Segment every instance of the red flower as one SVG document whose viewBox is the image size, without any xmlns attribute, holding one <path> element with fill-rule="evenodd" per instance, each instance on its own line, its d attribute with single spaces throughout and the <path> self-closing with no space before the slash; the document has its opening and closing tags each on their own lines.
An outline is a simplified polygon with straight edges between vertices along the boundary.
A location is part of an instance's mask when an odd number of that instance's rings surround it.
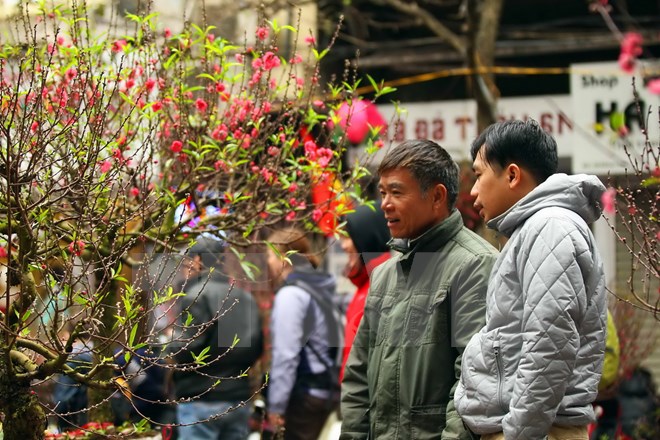
<svg viewBox="0 0 660 440">
<path fill-rule="evenodd" d="M 267 28 L 263 27 L 259 27 L 258 29 L 257 27 L 256 34 L 257 38 L 262 41 L 266 39 L 267 38 L 269 33 Z"/>
<path fill-rule="evenodd" d="M 323 211 L 320 209 L 314 209 L 312 213 L 312 219 L 314 222 L 318 222 L 322 217 L 323 215 Z"/>
<path fill-rule="evenodd" d="M 162 103 L 159 101 L 157 101 L 153 103 L 151 109 L 155 112 L 159 111 L 162 107 Z"/>
<path fill-rule="evenodd" d="M 0 258 L 7 258 L 8 254 L 6 247 L 2 246 L 0 248 Z"/>
<path fill-rule="evenodd" d="M 76 77 L 77 73 L 78 73 L 76 68 L 74 67 L 70 67 L 66 72 L 65 74 L 68 80 L 71 80 Z"/>
<path fill-rule="evenodd" d="M 175 153 L 179 153 L 182 151 L 182 147 L 183 145 L 181 141 L 177 140 L 173 141 L 170 147 L 170 151 L 174 152 Z"/>
<path fill-rule="evenodd" d="M 641 34 L 634 32 L 629 32 L 624 35 L 621 44 L 621 52 L 629 54 L 636 57 L 642 54 L 642 48 L 643 38 Z"/>
<path fill-rule="evenodd" d="M 136 187 L 132 187 L 130 191 L 131 195 L 134 197 L 135 197 L 139 196 L 140 192 L 140 190 Z"/>
<path fill-rule="evenodd" d="M 110 160 L 106 160 L 106 161 L 101 162 L 100 167 L 100 172 L 104 174 L 111 170 L 112 166 L 112 162 Z"/>
<path fill-rule="evenodd" d="M 264 54 L 262 58 L 263 60 L 264 69 L 268 70 L 272 70 L 272 69 L 280 66 L 281 62 L 279 57 L 272 52 L 269 51 Z"/>
<path fill-rule="evenodd" d="M 647 89 L 649 92 L 653 94 L 660 95 L 660 78 L 654 78 L 647 83 Z"/>
<path fill-rule="evenodd" d="M 221 127 L 217 127 L 212 131 L 211 135 L 213 139 L 221 141 L 225 140 L 227 138 L 228 134 L 224 126 L 219 126 Z"/>
<path fill-rule="evenodd" d="M 120 39 L 120 40 L 113 41 L 111 50 L 116 53 L 124 50 L 128 43 L 125 39 Z"/>
<path fill-rule="evenodd" d="M 169 28 L 165 28 L 164 30 L 164 34 L 165 38 L 170 38 L 172 34 L 171 30 Z"/>
<path fill-rule="evenodd" d="M 204 112 L 207 110 L 208 106 L 207 102 L 203 99 L 202 98 L 198 98 L 195 102 L 196 108 L 197 106 L 198 111 L 203 112 Z"/>
<path fill-rule="evenodd" d="M 608 214 L 614 214 L 615 210 L 615 206 L 616 190 L 610 187 L 602 194 L 601 199 L 601 203 L 603 207 L 603 211 Z"/>
<path fill-rule="evenodd" d="M 71 242 L 68 247 L 69 252 L 77 256 L 81 255 L 85 247 L 85 243 L 81 240 L 77 240 L 72 242 Z"/>
<path fill-rule="evenodd" d="M 148 91 L 151 91 L 154 87 L 156 84 L 156 80 L 153 78 L 148 78 L 145 83 L 145 86 Z"/>
<path fill-rule="evenodd" d="M 618 62 L 622 70 L 630 74 L 633 70 L 638 56 L 642 54 L 642 48 L 643 38 L 640 33 L 630 32 L 625 34 L 621 42 L 621 50 Z"/>
<path fill-rule="evenodd" d="M 629 54 L 621 53 L 618 60 L 618 64 L 623 71 L 627 73 L 632 73 L 634 70 L 636 59 L 635 57 Z"/>
</svg>

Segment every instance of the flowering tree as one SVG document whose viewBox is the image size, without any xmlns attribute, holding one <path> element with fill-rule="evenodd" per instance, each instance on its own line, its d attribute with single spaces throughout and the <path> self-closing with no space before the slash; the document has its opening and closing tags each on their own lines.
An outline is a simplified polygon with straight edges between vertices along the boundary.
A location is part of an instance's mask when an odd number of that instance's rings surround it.
<svg viewBox="0 0 660 440">
<path fill-rule="evenodd" d="M 660 319 L 660 290 L 658 284 L 660 280 L 660 255 L 658 249 L 660 237 L 660 146 L 656 139 L 652 139 L 649 134 L 649 125 L 654 123 L 651 117 L 657 118 L 659 109 L 652 106 L 643 107 L 637 91 L 639 87 L 645 87 L 651 93 L 660 95 L 660 79 L 653 77 L 649 71 L 649 77 L 645 78 L 644 85 L 632 84 L 638 106 L 644 141 L 642 148 L 637 149 L 625 142 L 629 133 L 625 119 L 620 113 L 613 114 L 610 124 L 624 141 L 624 148 L 630 164 L 624 178 L 611 178 L 612 185 L 603 197 L 604 210 L 608 213 L 617 215 L 619 229 L 614 229 L 619 241 L 628 251 L 631 257 L 631 272 L 628 280 L 629 290 L 624 296 L 641 309 L 652 312 L 656 319 Z M 649 59 L 643 59 L 644 50 L 642 34 L 635 32 L 621 33 L 609 14 L 611 9 L 607 1 L 600 0 L 592 2 L 592 9 L 601 14 L 621 44 L 619 63 L 622 70 L 630 74 L 639 63 L 648 63 Z"/>
<path fill-rule="evenodd" d="M 118 347 L 124 356 L 137 356 L 137 350 L 155 342 L 150 317 L 155 307 L 173 300 L 178 294 L 170 284 L 158 290 L 132 280 L 131 269 L 146 246 L 164 255 L 176 251 L 200 233 L 220 234 L 235 248 L 250 244 L 258 230 L 282 222 L 299 222 L 312 230 L 321 216 L 342 214 L 341 193 L 366 172 L 363 167 L 342 168 L 343 136 L 328 136 L 327 121 L 337 122 L 338 103 L 353 94 L 349 83 L 322 90 L 318 66 L 327 49 L 319 50 L 310 36 L 306 40 L 307 48 L 286 60 L 278 55 L 277 38 L 284 33 L 298 34 L 296 29 L 264 20 L 257 30 L 255 47 L 240 47 L 215 35 L 213 26 L 188 24 L 179 34 L 159 27 L 156 14 L 128 15 L 135 30 L 123 36 L 94 26 L 94 18 L 84 7 L 68 4 L 49 6 L 42 2 L 38 10 L 26 3 L 0 42 L 0 256 L 7 290 L 0 297 L 0 406 L 6 438 L 42 438 L 47 407 L 41 405 L 30 387 L 59 373 L 87 386 L 116 392 L 120 385 L 111 373 L 117 369 L 113 351 Z M 93 341 L 93 361 L 83 365 L 72 363 L 73 347 L 82 341 Z M 331 187 L 330 196 L 315 205 L 310 199 L 311 190 L 320 185 Z"/>
<path fill-rule="evenodd" d="M 629 74 L 638 68 L 645 77 L 643 83 L 632 83 L 637 104 L 640 124 L 644 136 L 641 148 L 633 146 L 627 122 L 621 113 L 613 113 L 609 125 L 623 141 L 623 147 L 628 158 L 629 165 L 624 176 L 610 176 L 608 189 L 602 199 L 604 210 L 611 218 L 611 225 L 619 243 L 630 257 L 629 272 L 626 289 L 618 288 L 614 294 L 617 300 L 611 307 L 621 343 L 620 376 L 625 377 L 652 353 L 657 339 L 657 325 L 647 319 L 649 311 L 655 320 L 660 320 L 660 257 L 658 246 L 660 239 L 660 145 L 649 133 L 651 125 L 657 123 L 658 108 L 651 106 L 646 107 L 637 92 L 643 88 L 650 94 L 660 94 L 660 80 L 654 76 L 651 67 L 654 60 L 650 60 L 644 48 L 643 34 L 635 31 L 621 32 L 610 14 L 612 8 L 607 0 L 598 0 L 591 3 L 592 10 L 602 16 L 615 38 L 619 40 L 621 49 L 618 61 L 622 71 Z"/>
</svg>

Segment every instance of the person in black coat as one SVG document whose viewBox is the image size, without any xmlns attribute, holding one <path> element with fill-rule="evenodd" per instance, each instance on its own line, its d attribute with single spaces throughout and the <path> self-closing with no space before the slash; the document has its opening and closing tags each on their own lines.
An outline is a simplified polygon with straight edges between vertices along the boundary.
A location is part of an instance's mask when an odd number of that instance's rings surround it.
<svg viewBox="0 0 660 440">
<path fill-rule="evenodd" d="M 225 243 L 217 238 L 209 236 L 200 236 L 194 246 L 188 251 L 186 260 L 187 282 L 184 288 L 185 296 L 180 299 L 181 316 L 170 351 L 177 366 L 173 375 L 174 393 L 179 402 L 177 406 L 177 417 L 179 438 L 192 439 L 243 439 L 247 437 L 250 412 L 248 401 L 252 396 L 252 390 L 246 372 L 259 358 L 263 351 L 263 334 L 257 305 L 251 293 L 234 286 L 224 272 L 222 261 Z"/>
</svg>

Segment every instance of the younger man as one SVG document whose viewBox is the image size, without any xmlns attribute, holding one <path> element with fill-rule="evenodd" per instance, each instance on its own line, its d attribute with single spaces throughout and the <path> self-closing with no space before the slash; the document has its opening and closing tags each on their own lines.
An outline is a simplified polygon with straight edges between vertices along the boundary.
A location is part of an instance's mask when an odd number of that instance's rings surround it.
<svg viewBox="0 0 660 440">
<path fill-rule="evenodd" d="M 477 180 L 471 193 L 476 197 L 475 206 L 489 226 L 508 238 L 493 269 L 488 288 L 486 326 L 471 339 L 464 352 L 460 383 L 455 395 L 456 408 L 468 427 L 484 439 L 587 439 L 587 425 L 595 419 L 591 404 L 597 395 L 604 354 L 607 313 L 602 262 L 588 225 L 601 215 L 599 200 L 605 188 L 595 176 L 556 174 L 558 161 L 555 141 L 534 121 L 507 121 L 491 125 L 472 144 L 471 152 Z"/>
</svg>

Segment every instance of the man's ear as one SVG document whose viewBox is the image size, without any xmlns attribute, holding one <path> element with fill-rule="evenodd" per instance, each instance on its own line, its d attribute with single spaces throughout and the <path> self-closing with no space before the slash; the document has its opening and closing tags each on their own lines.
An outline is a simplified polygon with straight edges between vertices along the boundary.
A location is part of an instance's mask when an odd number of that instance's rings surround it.
<svg viewBox="0 0 660 440">
<path fill-rule="evenodd" d="M 509 184 L 510 188 L 514 188 L 518 186 L 522 183 L 522 170 L 516 163 L 512 163 L 507 166 L 505 170 Z"/>
<path fill-rule="evenodd" d="M 432 190 L 434 204 L 438 204 L 441 206 L 445 206 L 447 203 L 447 191 L 446 187 L 442 184 L 436 184 L 433 188 L 433 192 Z"/>
</svg>

